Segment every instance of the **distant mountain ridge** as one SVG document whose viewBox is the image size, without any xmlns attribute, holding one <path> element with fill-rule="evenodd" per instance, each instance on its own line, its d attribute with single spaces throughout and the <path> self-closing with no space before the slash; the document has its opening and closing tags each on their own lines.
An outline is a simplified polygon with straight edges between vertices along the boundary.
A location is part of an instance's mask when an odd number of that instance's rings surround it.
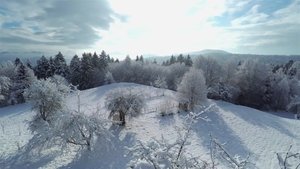
<svg viewBox="0 0 300 169">
<path fill-rule="evenodd" d="M 242 54 L 232 53 L 222 50 L 207 49 L 199 51 L 189 52 L 181 53 L 185 56 L 189 54 L 192 59 L 194 59 L 200 56 L 209 57 L 213 58 L 221 62 L 223 62 L 234 59 L 242 60 L 247 59 L 257 59 L 262 61 L 263 62 L 267 62 L 273 64 L 279 64 L 288 62 L 289 60 L 300 61 L 300 55 L 271 55 L 251 54 Z M 167 56 L 145 56 L 145 60 L 151 61 L 155 60 L 159 63 L 161 63 L 166 60 L 170 59 L 171 55 Z M 174 54 L 175 58 L 176 57 L 180 54 Z"/>
<path fill-rule="evenodd" d="M 32 63 L 34 63 L 35 64 L 38 59 L 43 55 L 45 55 L 41 52 L 36 51 L 28 52 L 11 52 L 3 51 L 1 52 L 0 53 L 0 63 L 3 62 L 10 61 L 14 61 L 17 57 L 21 59 L 24 63 L 25 62 L 28 60 Z"/>
<path fill-rule="evenodd" d="M 200 56 L 210 57 L 215 59 L 221 62 L 224 62 L 233 59 L 243 60 L 248 58 L 261 60 L 263 62 L 268 62 L 274 64 L 280 64 L 288 62 L 289 60 L 300 61 L 300 55 L 272 55 L 250 54 L 243 54 L 231 53 L 223 50 L 209 49 L 204 49 L 206 50 L 188 52 L 184 52 L 181 54 L 185 55 L 183 56 L 190 55 L 192 59 L 194 59 Z M 16 57 L 18 57 L 22 60 L 26 62 L 29 59 L 32 64 L 36 64 L 36 62 L 41 56 L 45 55 L 46 57 L 51 56 L 55 56 L 56 53 L 51 54 L 53 55 L 46 54 L 42 52 L 37 51 L 25 52 L 14 52 L 0 51 L 0 64 L 1 62 L 10 61 L 14 61 Z M 155 60 L 159 63 L 161 63 L 166 60 L 170 59 L 171 55 L 166 56 L 152 55 L 143 55 L 145 60 L 147 60 L 151 62 Z M 65 59 L 69 62 L 71 58 L 66 56 Z M 174 54 L 175 58 L 176 57 L 181 53 L 176 53 L 178 54 Z"/>
<path fill-rule="evenodd" d="M 3 62 L 10 61 L 14 61 L 17 57 L 21 59 L 23 62 L 27 62 L 28 60 L 34 65 L 35 65 L 37 60 L 44 56 L 48 58 L 51 56 L 54 56 L 59 52 L 50 54 L 48 53 L 44 53 L 39 51 L 21 52 L 16 52 L 0 51 L 0 63 Z M 71 59 L 71 57 L 67 56 L 64 55 L 67 62 L 69 62 Z"/>
</svg>

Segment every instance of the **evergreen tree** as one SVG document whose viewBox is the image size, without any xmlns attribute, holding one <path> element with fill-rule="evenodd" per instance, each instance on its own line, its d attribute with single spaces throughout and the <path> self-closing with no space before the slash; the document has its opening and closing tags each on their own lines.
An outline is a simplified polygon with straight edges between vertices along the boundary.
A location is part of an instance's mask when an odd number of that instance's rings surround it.
<svg viewBox="0 0 300 169">
<path fill-rule="evenodd" d="M 49 59 L 49 72 L 48 73 L 49 77 L 52 77 L 55 73 L 56 68 L 54 60 L 51 56 Z"/>
<path fill-rule="evenodd" d="M 176 63 L 176 58 L 172 55 L 170 59 L 169 64 L 173 64 Z"/>
<path fill-rule="evenodd" d="M 38 79 L 45 79 L 49 77 L 50 75 L 50 65 L 48 59 L 44 56 L 43 56 L 37 61 L 37 65 L 35 69 L 35 75 L 36 75 Z"/>
<path fill-rule="evenodd" d="M 168 59 L 165 64 L 165 66 L 171 65 L 170 64 L 169 60 Z"/>
<path fill-rule="evenodd" d="M 130 65 L 131 63 L 131 59 L 129 55 L 127 55 L 124 61 L 124 62 L 126 65 Z"/>
<path fill-rule="evenodd" d="M 108 64 L 108 57 L 106 56 L 108 56 L 104 50 L 103 50 L 100 55 L 100 68 L 101 70 L 105 70 L 107 68 Z"/>
<path fill-rule="evenodd" d="M 26 66 L 31 69 L 33 70 L 33 68 L 29 59 L 27 59 Z"/>
<path fill-rule="evenodd" d="M 79 85 L 79 89 L 87 89 L 93 87 L 94 81 L 94 66 L 92 62 L 92 59 L 91 54 L 88 54 L 84 53 L 82 58 L 81 65 L 81 79 Z"/>
<path fill-rule="evenodd" d="M 136 59 L 135 61 L 139 61 L 139 56 L 137 54 Z"/>
<path fill-rule="evenodd" d="M 184 58 L 182 54 L 180 54 L 177 58 L 177 62 L 182 63 L 184 62 Z"/>
<path fill-rule="evenodd" d="M 5 106 L 8 104 L 9 104 L 8 101 L 10 93 L 11 83 L 11 79 L 5 76 L 0 76 L 0 107 Z"/>
<path fill-rule="evenodd" d="M 65 61 L 64 57 L 60 51 L 55 57 L 54 60 L 55 70 L 55 74 L 59 75 L 66 78 L 68 76 L 69 72 L 68 67 L 66 63 L 66 59 Z"/>
<path fill-rule="evenodd" d="M 184 62 L 185 62 L 185 65 L 191 67 L 193 64 L 193 62 L 190 56 L 191 55 L 188 55 Z"/>
<path fill-rule="evenodd" d="M 141 61 L 143 63 L 144 62 L 143 55 L 141 55 L 139 61 Z"/>
<path fill-rule="evenodd" d="M 14 103 L 21 103 L 25 102 L 25 99 L 23 95 L 24 94 L 24 90 L 28 88 L 33 80 L 33 74 L 32 70 L 27 67 L 21 62 L 20 62 L 16 68 L 15 75 L 14 80 L 13 78 L 13 83 L 11 101 L 12 99 Z"/>
<path fill-rule="evenodd" d="M 99 65 L 97 69 L 95 69 L 95 75 L 94 75 L 96 80 L 95 85 L 97 86 L 105 84 L 105 75 L 107 72 L 108 64 L 110 60 L 109 55 L 106 54 L 105 51 L 102 51 L 99 58 Z"/>
<path fill-rule="evenodd" d="M 22 63 L 20 59 L 18 57 L 16 58 L 14 64 L 15 62 L 15 66 L 18 66 Z"/>
<path fill-rule="evenodd" d="M 114 63 L 115 62 L 114 58 L 111 58 L 110 61 L 110 63 Z"/>
<path fill-rule="evenodd" d="M 101 67 L 100 66 L 100 59 L 95 51 L 92 57 L 92 61 L 95 68 Z"/>
<path fill-rule="evenodd" d="M 109 54 L 107 54 L 107 62 L 110 63 L 111 62 L 111 58 Z"/>
<path fill-rule="evenodd" d="M 70 72 L 69 79 L 71 83 L 72 84 L 76 86 L 80 84 L 81 78 L 81 62 L 78 56 L 76 54 L 72 59 L 70 63 Z"/>
</svg>

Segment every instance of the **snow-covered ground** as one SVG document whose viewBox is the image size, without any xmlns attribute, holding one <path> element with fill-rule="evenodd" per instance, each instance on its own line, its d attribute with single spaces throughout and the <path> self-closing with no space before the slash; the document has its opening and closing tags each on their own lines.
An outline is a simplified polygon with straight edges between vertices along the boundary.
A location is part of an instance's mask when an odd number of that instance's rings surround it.
<svg viewBox="0 0 300 169">
<path fill-rule="evenodd" d="M 46 151 L 47 155 L 33 161 L 27 160 L 16 163 L 8 163 L 0 164 L 0 168 L 83 168 L 118 169 L 126 168 L 126 164 L 130 161 L 131 157 L 127 152 L 125 148 L 134 145 L 136 140 L 145 142 L 152 138 L 160 139 L 162 135 L 168 140 L 176 140 L 177 128 L 183 125 L 185 113 L 177 113 L 173 116 L 159 116 L 159 110 L 166 108 L 176 111 L 174 107 L 176 106 L 176 93 L 168 90 L 159 89 L 152 87 L 128 83 L 118 83 L 87 90 L 80 92 L 81 111 L 85 113 L 93 113 L 99 110 L 99 116 L 107 119 L 108 113 L 104 108 L 104 105 L 107 92 L 119 88 L 125 87 L 131 90 L 137 90 L 145 96 L 147 104 L 142 113 L 139 117 L 130 119 L 124 129 L 111 127 L 110 129 L 115 137 L 112 138 L 110 146 L 96 146 L 92 152 L 85 152 L 80 156 L 76 156 L 76 147 L 69 148 L 70 151 L 62 153 L 53 153 L 54 151 Z M 204 159 L 209 159 L 209 154 L 210 134 L 222 143 L 227 143 L 223 146 L 233 155 L 237 154 L 243 157 L 250 155 L 250 161 L 254 162 L 257 168 L 265 169 L 270 168 L 274 169 L 279 168 L 277 159 L 276 152 L 286 152 L 290 145 L 293 145 L 292 151 L 300 152 L 300 121 L 273 113 L 268 113 L 242 106 L 234 105 L 226 102 L 209 100 L 207 104 L 214 104 L 214 108 L 204 114 L 209 121 L 200 120 L 193 125 L 192 134 L 190 138 L 191 144 L 187 147 L 189 152 Z M 32 136 L 30 132 L 27 128 L 27 122 L 34 114 L 28 104 L 22 104 L 18 105 L 0 108 L 0 157 L 6 157 L 20 151 L 19 149 L 29 141 Z M 69 109 L 77 109 L 77 96 L 75 92 L 69 97 L 67 102 Z"/>
</svg>

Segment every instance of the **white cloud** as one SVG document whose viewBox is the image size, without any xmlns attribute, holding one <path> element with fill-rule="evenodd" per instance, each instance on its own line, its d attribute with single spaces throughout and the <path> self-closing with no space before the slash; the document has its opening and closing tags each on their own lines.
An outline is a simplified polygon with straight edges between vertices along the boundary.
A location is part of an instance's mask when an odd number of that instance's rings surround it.
<svg viewBox="0 0 300 169">
<path fill-rule="evenodd" d="M 211 20 L 214 16 L 218 16 L 225 12 L 225 0 L 169 0 L 154 0 L 150 1 L 130 0 L 126 1 L 118 0 L 113 0 L 111 3 L 114 10 L 127 16 L 126 22 L 119 21 L 112 24 L 110 30 L 100 32 L 103 38 L 98 42 L 92 50 L 100 47 L 106 50 L 110 53 L 114 52 L 123 56 L 129 54 L 134 56 L 138 54 L 150 54 L 165 55 L 175 53 L 194 51 L 209 48 L 224 48 L 229 46 L 232 38 L 222 29 L 213 26 Z M 226 39 L 228 43 L 224 43 L 224 39 Z"/>
<path fill-rule="evenodd" d="M 9 48 L 4 50 L 18 49 L 29 50 L 32 46 L 36 46 L 34 50 L 39 50 L 46 51 L 56 47 L 55 51 L 62 50 L 74 50 L 78 48 L 87 48 L 100 38 L 100 37 L 93 28 L 102 29 L 109 29 L 109 25 L 113 22 L 112 16 L 116 15 L 111 9 L 106 0 L 90 0 L 86 1 L 78 0 L 53 0 L 49 1 L 29 0 L 3 0 L 0 5 L 4 10 L 4 15 L 0 15 L 2 22 L 2 28 L 0 31 L 0 45 Z M 14 22 L 21 24 L 15 28 L 5 27 L 5 23 L 9 23 Z"/>
<path fill-rule="evenodd" d="M 259 0 L 144 0 L 90 0 L 86 1 L 78 0 L 53 0 L 49 1 L 29 0 L 3 0 L 0 5 L 8 9 L 5 16 L 0 14 L 0 24 L 10 21 L 20 22 L 22 27 L 14 29 L 0 29 L 0 45 L 5 49 L 14 50 L 18 48 L 25 50 L 57 50 L 75 51 L 78 55 L 84 51 L 99 52 L 103 49 L 113 56 L 125 57 L 127 53 L 133 56 L 140 54 L 146 54 L 169 55 L 173 53 L 187 52 L 210 48 L 227 50 L 231 52 L 250 53 L 261 53 L 265 54 L 272 53 L 300 53 L 299 45 L 300 9 L 300 0 L 296 0 L 288 6 L 273 12 L 265 12 L 265 8 Z M 216 20 L 217 17 L 225 20 Z"/>
<path fill-rule="evenodd" d="M 239 26 L 251 24 L 258 24 L 267 21 L 269 17 L 270 16 L 262 12 L 259 12 L 258 10 L 260 6 L 261 5 L 254 5 L 247 13 L 247 14 L 241 17 L 235 19 L 230 23 L 234 26 Z"/>
<path fill-rule="evenodd" d="M 258 6 L 253 6 L 251 10 L 243 16 L 232 21 L 232 27 L 230 27 L 230 32 L 235 35 L 238 39 L 234 51 L 242 53 L 249 53 L 272 54 L 300 54 L 300 30 L 299 32 L 300 24 L 300 1 L 296 0 L 286 7 L 273 12 L 269 16 L 259 11 Z"/>
</svg>

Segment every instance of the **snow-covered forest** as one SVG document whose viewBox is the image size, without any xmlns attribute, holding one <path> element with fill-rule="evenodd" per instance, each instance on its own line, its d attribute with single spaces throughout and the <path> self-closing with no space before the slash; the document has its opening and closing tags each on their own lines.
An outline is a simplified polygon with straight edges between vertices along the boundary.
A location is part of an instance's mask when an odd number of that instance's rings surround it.
<svg viewBox="0 0 300 169">
<path fill-rule="evenodd" d="M 185 56 L 181 54 L 177 56 L 172 56 L 167 60 L 159 64 L 155 61 L 144 60 L 143 56 L 137 56 L 133 60 L 128 56 L 122 61 L 112 58 L 102 50 L 101 54 L 82 53 L 82 57 L 74 56 L 68 64 L 60 51 L 55 57 L 47 58 L 43 56 L 35 63 L 30 63 L 30 61 L 22 61 L 17 57 L 14 63 L 10 62 L 5 62 L 1 63 L 0 72 L 1 94 L 1 106 L 5 106 L 25 102 L 24 91 L 30 87 L 36 80 L 45 80 L 57 76 L 65 79 L 68 86 L 82 90 L 89 89 L 107 84 L 123 82 L 129 82 L 173 90 L 173 91 L 182 90 L 183 86 L 190 85 L 183 83 L 187 80 L 182 80 L 187 72 L 192 71 L 197 77 L 204 76 L 198 81 L 205 81 L 206 87 L 201 87 L 201 90 L 207 90 L 207 98 L 217 100 L 221 100 L 264 110 L 292 110 L 293 104 L 299 103 L 299 96 L 300 62 L 291 60 L 289 62 L 274 65 L 262 62 L 257 59 L 256 60 L 239 58 L 225 61 L 221 61 L 212 58 L 200 56 L 192 60 L 189 55 Z"/>
<path fill-rule="evenodd" d="M 43 56 L 35 63 L 17 58 L 12 62 L 3 62 L 0 66 L 0 96 L 1 102 L 0 117 L 1 131 L 0 168 L 169 168 L 201 168 L 205 169 L 228 168 L 273 168 L 285 169 L 290 168 L 298 168 L 300 164 L 299 123 L 292 115 L 299 116 L 300 92 L 300 62 L 291 60 L 281 64 L 268 64 L 257 59 L 241 58 L 223 61 L 199 55 L 193 59 L 188 55 L 173 56 L 159 64 L 154 60 L 147 60 L 140 56 L 133 58 L 127 57 L 123 60 L 114 59 L 103 51 L 99 54 L 83 53 L 80 57 L 75 55 L 68 64 L 61 52 L 49 58 Z"/>
<path fill-rule="evenodd" d="M 300 0 L 48 0 L 0 0 L 0 169 L 300 169 Z"/>
</svg>

